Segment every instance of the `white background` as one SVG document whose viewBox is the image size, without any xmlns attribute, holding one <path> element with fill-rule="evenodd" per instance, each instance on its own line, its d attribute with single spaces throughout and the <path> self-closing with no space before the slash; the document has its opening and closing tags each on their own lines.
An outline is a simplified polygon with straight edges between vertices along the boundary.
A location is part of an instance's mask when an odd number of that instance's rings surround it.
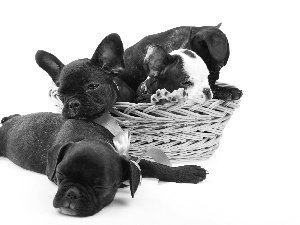
<svg viewBox="0 0 300 225">
<path fill-rule="evenodd" d="M 234 114 L 224 131 L 220 146 L 212 158 L 206 161 L 196 163 L 210 171 L 206 181 L 196 185 L 188 184 L 158 183 L 155 179 L 144 179 L 133 200 L 128 189 L 119 190 L 112 204 L 94 216 L 86 218 L 75 218 L 62 215 L 51 206 L 57 187 L 49 181 L 46 176 L 23 170 L 4 158 L 0 158 L 0 224 L 65 224 L 208 224 L 235 225 L 300 224 L 300 193 L 299 174 L 300 170 L 299 125 L 299 40 L 299 7 L 295 7 L 297 1 L 198 1 L 119 1 L 28 1 L 2 1 L 0 12 L 0 117 L 16 113 L 24 114 L 42 111 L 56 111 L 47 97 L 48 84 L 50 80 L 45 72 L 36 65 L 34 57 L 37 50 L 42 49 L 54 54 L 65 64 L 79 58 L 90 58 L 100 41 L 110 33 L 115 32 L 121 35 L 125 49 L 145 36 L 183 25 L 200 26 L 222 24 L 221 28 L 229 39 L 231 54 L 227 66 L 221 70 L 221 80 L 236 85 L 244 91 L 241 106 Z"/>
</svg>

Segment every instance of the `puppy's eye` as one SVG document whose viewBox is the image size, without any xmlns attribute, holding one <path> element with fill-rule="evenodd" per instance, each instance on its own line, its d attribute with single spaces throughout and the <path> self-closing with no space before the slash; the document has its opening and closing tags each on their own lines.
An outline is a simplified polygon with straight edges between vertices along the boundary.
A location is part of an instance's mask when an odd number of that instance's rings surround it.
<svg viewBox="0 0 300 225">
<path fill-rule="evenodd" d="M 65 176 L 59 172 L 57 170 L 56 173 L 56 177 L 58 185 L 63 179 L 64 181 L 65 177 Z"/>
<path fill-rule="evenodd" d="M 98 88 L 99 86 L 100 85 L 96 83 L 92 83 L 87 86 L 88 90 L 94 90 Z"/>
<path fill-rule="evenodd" d="M 93 188 L 97 190 L 104 190 L 109 189 L 109 187 L 99 186 L 94 186 Z"/>
<path fill-rule="evenodd" d="M 57 95 L 56 93 L 57 97 L 62 98 L 62 95 L 57 93 Z"/>
</svg>

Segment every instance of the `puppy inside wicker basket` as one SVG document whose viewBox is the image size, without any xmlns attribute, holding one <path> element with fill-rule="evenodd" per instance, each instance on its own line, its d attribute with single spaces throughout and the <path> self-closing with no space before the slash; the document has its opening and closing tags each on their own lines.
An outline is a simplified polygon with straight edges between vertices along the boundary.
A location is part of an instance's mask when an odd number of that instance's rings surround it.
<svg viewBox="0 0 300 225">
<path fill-rule="evenodd" d="M 185 49 L 181 49 L 175 50 L 168 54 L 160 45 L 149 45 L 144 61 L 144 67 L 147 72 L 147 79 L 141 83 L 137 91 L 137 102 L 149 102 L 157 104 L 163 104 L 167 102 L 179 102 L 190 99 L 198 103 L 203 103 L 213 98 L 213 93 L 210 87 L 208 76 L 210 72 L 201 57 L 191 50 Z M 235 89 L 240 92 L 239 94 L 241 98 L 242 92 L 237 89 Z"/>
<path fill-rule="evenodd" d="M 209 85 L 208 77 L 209 72 L 203 60 L 193 51 L 186 49 L 173 50 L 169 55 L 160 45 L 152 45 L 154 46 L 149 46 L 144 61 L 144 66 L 147 72 L 148 77 L 139 87 L 137 93 L 138 97 L 138 101 L 144 101 L 149 102 L 149 96 L 152 103 L 161 104 L 168 102 L 176 102 L 188 99 L 191 99 L 199 103 L 202 103 L 211 99 L 213 95 Z"/>
</svg>

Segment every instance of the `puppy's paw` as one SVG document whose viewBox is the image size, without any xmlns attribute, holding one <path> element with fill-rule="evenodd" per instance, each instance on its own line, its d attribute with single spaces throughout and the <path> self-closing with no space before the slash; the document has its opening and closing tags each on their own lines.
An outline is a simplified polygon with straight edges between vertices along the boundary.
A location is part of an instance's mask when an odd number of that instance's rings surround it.
<svg viewBox="0 0 300 225">
<path fill-rule="evenodd" d="M 206 177 L 207 171 L 199 166 L 193 165 L 184 165 L 186 166 L 181 166 L 177 167 L 176 176 L 176 181 L 174 182 L 181 183 L 194 183 L 194 184 L 198 183 L 202 181 L 207 178 Z"/>
<path fill-rule="evenodd" d="M 134 100 L 134 103 L 150 103 L 151 101 L 151 94 L 144 94 L 146 95 L 142 95 L 138 97 Z"/>
<path fill-rule="evenodd" d="M 229 87 L 231 86 L 225 87 L 215 86 L 212 91 L 213 93 L 213 98 L 215 99 L 226 100 L 224 101 L 238 100 L 242 97 L 243 93 L 242 91 L 235 87 Z"/>
<path fill-rule="evenodd" d="M 207 171 L 199 166 L 193 165 L 184 165 L 186 166 L 173 167 L 173 168 L 175 171 L 174 177 L 172 181 L 170 182 L 183 183 L 192 183 L 196 184 L 206 179 L 206 177 Z"/>
<path fill-rule="evenodd" d="M 232 100 L 238 100 L 242 97 L 243 93 L 243 91 L 237 88 L 234 88 L 230 89 L 230 91 L 232 95 Z"/>
</svg>

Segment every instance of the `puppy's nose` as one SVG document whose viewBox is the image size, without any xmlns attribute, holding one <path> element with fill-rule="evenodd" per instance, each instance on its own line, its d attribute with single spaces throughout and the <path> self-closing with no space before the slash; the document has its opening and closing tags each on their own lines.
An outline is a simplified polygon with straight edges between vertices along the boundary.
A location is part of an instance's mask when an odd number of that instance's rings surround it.
<svg viewBox="0 0 300 225">
<path fill-rule="evenodd" d="M 67 191 L 66 196 L 66 197 L 72 201 L 73 200 L 75 200 L 79 198 L 80 196 L 80 192 L 77 188 L 73 187 L 74 188 L 71 188 Z"/>
<path fill-rule="evenodd" d="M 203 93 L 206 97 L 208 101 L 209 100 L 213 97 L 212 96 L 210 88 L 205 88 L 203 89 Z"/>
<path fill-rule="evenodd" d="M 81 104 L 80 103 L 78 100 L 71 100 L 70 102 L 69 100 L 68 107 L 71 109 L 75 109 L 79 108 Z"/>
</svg>

